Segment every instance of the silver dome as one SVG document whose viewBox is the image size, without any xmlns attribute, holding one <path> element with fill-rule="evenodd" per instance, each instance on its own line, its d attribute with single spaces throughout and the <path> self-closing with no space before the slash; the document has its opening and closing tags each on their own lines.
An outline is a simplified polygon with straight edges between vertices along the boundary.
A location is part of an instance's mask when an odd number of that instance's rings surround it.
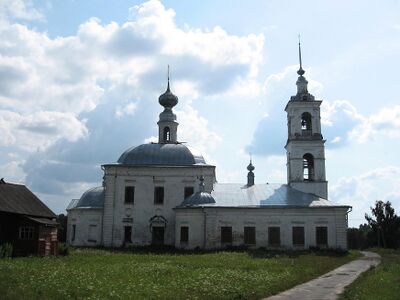
<svg viewBox="0 0 400 300">
<path fill-rule="evenodd" d="M 178 143 L 174 144 L 170 143 L 169 144 L 151 143 L 149 144 L 145 144 L 135 147 L 130 148 L 123 153 L 118 160 L 118 164 L 129 165 L 156 165 L 179 166 L 186 166 L 202 164 L 206 164 L 206 163 L 202 155 L 196 150 L 188 146 Z"/>
<path fill-rule="evenodd" d="M 185 199 L 181 204 L 180 207 L 185 206 L 195 206 L 205 204 L 212 204 L 216 203 L 215 199 L 214 198 L 210 193 L 204 192 L 198 192 L 194 194 L 193 194 Z"/>
<path fill-rule="evenodd" d="M 67 209 L 78 208 L 103 208 L 104 206 L 104 188 L 101 186 L 102 187 L 98 187 L 92 188 L 83 193 L 80 199 L 74 199 L 70 204 Z"/>
</svg>

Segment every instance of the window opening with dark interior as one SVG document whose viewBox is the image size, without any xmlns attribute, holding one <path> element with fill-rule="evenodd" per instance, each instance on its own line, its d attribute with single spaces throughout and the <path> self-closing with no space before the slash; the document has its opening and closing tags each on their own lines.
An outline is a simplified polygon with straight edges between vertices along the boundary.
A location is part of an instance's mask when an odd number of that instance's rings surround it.
<svg viewBox="0 0 400 300">
<path fill-rule="evenodd" d="M 169 127 L 165 127 L 164 130 L 164 141 L 169 142 L 170 140 L 170 129 Z"/>
<path fill-rule="evenodd" d="M 268 227 L 268 242 L 269 246 L 276 246 L 274 247 L 280 246 L 280 227 Z"/>
<path fill-rule="evenodd" d="M 155 187 L 154 194 L 154 204 L 163 204 L 164 200 L 164 187 Z"/>
<path fill-rule="evenodd" d="M 312 123 L 311 118 L 312 120 L 311 114 L 307 112 L 304 112 L 301 117 L 301 124 L 302 134 L 305 135 L 311 135 L 312 129 Z"/>
<path fill-rule="evenodd" d="M 124 229 L 124 241 L 125 245 L 127 243 L 132 243 L 132 227 L 130 226 L 125 226 Z"/>
<path fill-rule="evenodd" d="M 222 227 L 221 228 L 221 243 L 224 244 L 232 244 L 232 227 L 224 226 Z"/>
<path fill-rule="evenodd" d="M 185 199 L 190 196 L 194 194 L 194 187 L 185 187 L 184 190 L 184 197 Z"/>
<path fill-rule="evenodd" d="M 244 227 L 244 244 L 249 245 L 255 245 L 256 243 L 256 228 L 254 227 L 253 227 L 248 226 Z"/>
<path fill-rule="evenodd" d="M 308 153 L 303 156 L 303 179 L 306 181 L 310 181 L 314 180 L 314 157 L 309 153 Z"/>
<path fill-rule="evenodd" d="M 318 226 L 320 227 L 316 227 L 316 243 L 318 247 L 326 247 L 328 244 L 328 230 L 326 226 Z"/>
<path fill-rule="evenodd" d="M 188 243 L 189 239 L 189 227 L 187 226 L 181 226 L 180 235 L 180 241 L 183 245 L 184 244 Z"/>
<path fill-rule="evenodd" d="M 125 189 L 125 203 L 128 203 L 133 204 L 134 202 L 135 187 L 133 186 L 126 186 Z"/>
</svg>

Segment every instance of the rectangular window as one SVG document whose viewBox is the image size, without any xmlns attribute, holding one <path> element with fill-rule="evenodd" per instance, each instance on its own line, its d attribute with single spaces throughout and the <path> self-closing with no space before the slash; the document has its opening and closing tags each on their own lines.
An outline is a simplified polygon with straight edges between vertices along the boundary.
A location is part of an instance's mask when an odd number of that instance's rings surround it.
<svg viewBox="0 0 400 300">
<path fill-rule="evenodd" d="M 124 243 L 132 243 L 132 227 L 130 226 L 125 226 L 124 229 Z"/>
<path fill-rule="evenodd" d="M 292 242 L 294 246 L 304 246 L 305 238 L 304 231 L 304 227 L 300 226 L 294 226 L 296 227 L 292 227 Z"/>
<path fill-rule="evenodd" d="M 184 190 L 184 199 L 185 199 L 193 194 L 194 194 L 194 187 L 185 187 Z"/>
<path fill-rule="evenodd" d="M 280 227 L 268 227 L 268 244 L 271 246 L 280 246 Z"/>
<path fill-rule="evenodd" d="M 163 204 L 164 202 L 164 187 L 155 187 L 154 194 L 154 204 Z"/>
<path fill-rule="evenodd" d="M 180 235 L 180 242 L 183 243 L 188 243 L 189 241 L 189 227 L 185 226 L 181 226 Z"/>
<path fill-rule="evenodd" d="M 32 240 L 34 237 L 34 227 L 32 226 L 21 226 L 19 229 L 19 239 L 26 240 Z"/>
<path fill-rule="evenodd" d="M 328 244 L 328 236 L 327 227 L 325 226 L 321 227 L 316 227 L 316 242 L 317 246 L 327 246 Z"/>
<path fill-rule="evenodd" d="M 232 244 L 232 227 L 228 227 L 224 226 L 226 227 L 221 227 L 221 243 L 224 244 Z"/>
<path fill-rule="evenodd" d="M 125 203 L 133 204 L 134 202 L 135 187 L 133 186 L 126 186 L 125 189 Z"/>
<path fill-rule="evenodd" d="M 72 225 L 72 234 L 71 241 L 74 241 L 75 240 L 76 232 L 76 225 L 74 225 L 76 224 Z"/>
<path fill-rule="evenodd" d="M 254 227 L 244 227 L 244 244 L 249 245 L 255 245 L 256 243 L 256 228 Z"/>
<path fill-rule="evenodd" d="M 97 233 L 97 225 L 89 225 L 88 240 L 90 242 L 97 242 L 97 237 L 96 239 Z"/>
</svg>

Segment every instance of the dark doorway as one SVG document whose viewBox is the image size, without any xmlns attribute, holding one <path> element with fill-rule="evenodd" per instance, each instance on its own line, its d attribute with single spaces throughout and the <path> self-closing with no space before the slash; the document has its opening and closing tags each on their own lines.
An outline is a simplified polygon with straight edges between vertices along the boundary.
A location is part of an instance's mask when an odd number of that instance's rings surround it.
<svg viewBox="0 0 400 300">
<path fill-rule="evenodd" d="M 152 244 L 155 245 L 164 245 L 164 234 L 165 228 L 163 227 L 152 227 Z"/>
<path fill-rule="evenodd" d="M 125 226 L 124 229 L 124 241 L 125 245 L 127 243 L 132 243 L 132 227 L 130 226 Z"/>
</svg>

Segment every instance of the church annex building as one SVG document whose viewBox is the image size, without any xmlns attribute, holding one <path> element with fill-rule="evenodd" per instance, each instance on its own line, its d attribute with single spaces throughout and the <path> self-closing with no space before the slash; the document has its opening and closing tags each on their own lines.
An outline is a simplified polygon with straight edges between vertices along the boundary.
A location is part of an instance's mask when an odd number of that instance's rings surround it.
<svg viewBox="0 0 400 300">
<path fill-rule="evenodd" d="M 218 183 L 215 174 L 215 166 L 207 164 L 202 155 L 188 145 L 178 142 L 178 123 L 172 108 L 178 103 L 178 98 L 170 91 L 169 80 L 166 92 L 159 97 L 159 103 L 165 108 L 158 118 L 159 138 L 158 143 L 143 144 L 126 150 L 115 163 L 102 165 L 104 171 L 103 186 L 90 189 L 79 198 L 72 200 L 67 209 L 68 217 L 67 242 L 74 246 L 94 246 L 117 247 L 131 245 L 168 245 L 186 249 L 200 248 L 209 249 L 245 245 L 250 247 L 291 248 L 300 249 L 314 247 L 347 249 L 346 231 L 350 206 L 336 204 L 328 200 L 328 188 L 325 173 L 325 161 L 324 140 L 321 132 L 320 113 L 321 100 L 317 100 L 309 93 L 300 58 L 299 76 L 297 82 L 297 94 L 291 97 L 286 106 L 288 125 L 288 137 L 285 147 L 287 154 L 287 184 L 254 184 L 254 166 L 249 162 L 247 184 Z"/>
</svg>

